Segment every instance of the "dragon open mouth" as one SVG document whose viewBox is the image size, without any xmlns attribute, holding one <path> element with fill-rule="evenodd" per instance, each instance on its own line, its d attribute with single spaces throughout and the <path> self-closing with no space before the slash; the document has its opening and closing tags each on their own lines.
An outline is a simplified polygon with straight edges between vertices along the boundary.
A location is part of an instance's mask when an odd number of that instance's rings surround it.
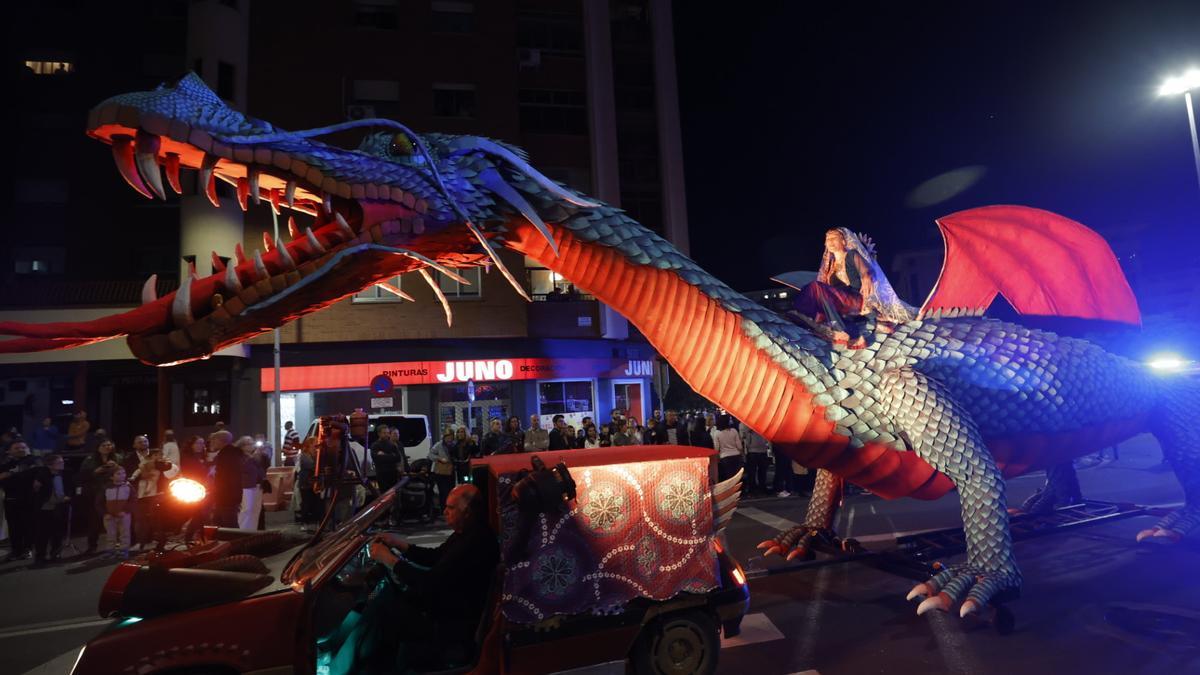
<svg viewBox="0 0 1200 675">
<path fill-rule="evenodd" d="M 42 324 L 0 321 L 0 333 L 18 337 L 0 342 L 0 353 L 70 348 L 125 335 L 135 356 L 148 364 L 167 365 L 205 357 L 374 285 L 411 300 L 386 280 L 416 270 L 433 289 L 451 320 L 450 308 L 430 269 L 468 284 L 454 269 L 494 263 L 521 295 L 529 296 L 498 257 L 491 240 L 502 241 L 506 222 L 514 218 L 530 221 L 556 247 L 538 209 L 554 208 L 561 213 L 596 204 L 555 184 L 532 168 L 519 150 L 482 137 L 419 135 L 391 120 L 363 120 L 292 133 L 232 110 L 192 73 L 172 85 L 110 98 L 89 112 L 87 135 L 109 144 L 119 173 L 132 188 L 149 199 L 167 199 L 167 189 L 184 194 L 184 170 L 195 171 L 196 191 L 218 207 L 217 180 L 232 185 L 243 212 L 253 204 L 273 209 L 277 217 L 286 217 L 290 241 L 277 241 L 264 232 L 262 248 L 248 254 L 239 243 L 228 258 L 212 252 L 212 276 L 198 277 L 194 264 L 174 293 L 156 298 L 154 276 L 143 287 L 141 308 L 91 321 Z M 359 126 L 373 129 L 354 151 L 312 140 L 317 136 Z M 539 195 L 536 208 L 530 201 L 530 194 Z"/>
<path fill-rule="evenodd" d="M 164 357 L 176 362 L 203 356 L 222 347 L 221 335 L 236 337 L 236 341 L 274 326 L 298 303 L 273 300 L 315 274 L 328 274 L 348 249 L 359 247 L 358 253 L 378 252 L 394 264 L 372 264 L 369 275 L 330 275 L 322 284 L 341 286 L 346 293 L 321 293 L 332 302 L 380 280 L 420 267 L 431 267 L 460 279 L 452 269 L 411 248 L 415 235 L 425 234 L 429 208 L 426 200 L 395 186 L 338 181 L 286 151 L 248 144 L 234 146 L 216 139 L 201 128 L 112 102 L 93 110 L 87 134 L 110 144 L 118 171 L 131 187 L 148 198 L 166 199 L 164 184 L 182 195 L 182 169 L 197 170 L 197 190 L 219 207 L 216 184 L 219 179 L 233 186 L 243 212 L 252 204 L 269 205 L 278 216 L 286 214 L 291 242 L 273 241 L 269 233 L 263 234 L 263 250 L 247 255 L 239 243 L 226 265 L 215 250 L 212 255 L 213 276 L 202 278 L 187 274 L 169 303 L 169 322 L 159 325 L 166 330 L 131 336 L 130 345 L 140 359 L 160 363 Z M 154 296 L 155 279 L 149 279 L 143 290 L 144 307 L 165 301 Z M 294 214 L 314 217 L 313 225 L 300 229 Z M 432 255 L 446 255 L 447 249 L 435 246 Z M 449 251 L 463 251 L 470 243 L 449 247 Z M 390 291 L 405 296 L 404 292 L 387 284 Z"/>
</svg>

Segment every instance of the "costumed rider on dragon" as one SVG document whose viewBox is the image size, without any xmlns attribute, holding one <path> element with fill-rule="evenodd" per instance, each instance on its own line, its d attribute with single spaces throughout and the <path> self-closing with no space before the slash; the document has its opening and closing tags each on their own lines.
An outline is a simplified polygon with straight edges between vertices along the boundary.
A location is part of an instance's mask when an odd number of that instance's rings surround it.
<svg viewBox="0 0 1200 675">
<path fill-rule="evenodd" d="M 889 326 L 915 319 L 917 311 L 899 299 L 876 260 L 874 243 L 866 235 L 856 234 L 848 228 L 840 227 L 828 230 L 825 235 L 825 246 L 816 280 L 802 286 L 793 303 L 792 318 L 815 328 L 822 328 L 824 323 L 834 327 L 833 340 L 847 342 L 850 348 L 862 348 L 866 346 L 865 331 L 855 330 L 857 326 L 845 325 L 841 319 L 859 316 L 875 319 L 877 329 L 890 334 Z M 852 340 L 849 333 L 853 330 L 856 334 Z"/>
</svg>

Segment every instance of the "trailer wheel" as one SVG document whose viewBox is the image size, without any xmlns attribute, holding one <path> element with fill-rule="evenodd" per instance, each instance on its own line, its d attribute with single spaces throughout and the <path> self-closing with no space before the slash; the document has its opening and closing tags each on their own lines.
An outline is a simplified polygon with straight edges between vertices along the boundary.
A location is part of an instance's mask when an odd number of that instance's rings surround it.
<svg viewBox="0 0 1200 675">
<path fill-rule="evenodd" d="M 634 670 L 639 675 L 712 675 L 716 670 L 719 647 L 719 628 L 715 619 L 707 613 L 696 610 L 689 610 L 659 617 L 643 628 L 631 654 Z"/>
</svg>

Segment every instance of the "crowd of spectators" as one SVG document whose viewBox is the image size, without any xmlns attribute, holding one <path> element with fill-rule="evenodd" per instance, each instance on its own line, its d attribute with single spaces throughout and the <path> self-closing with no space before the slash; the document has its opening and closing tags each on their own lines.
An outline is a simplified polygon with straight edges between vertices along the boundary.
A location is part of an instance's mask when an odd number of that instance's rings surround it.
<svg viewBox="0 0 1200 675">
<path fill-rule="evenodd" d="M 440 496 L 446 495 L 453 486 L 467 480 L 467 467 L 471 458 L 493 455 L 636 445 L 678 445 L 711 448 L 717 450 L 719 479 L 724 480 L 744 468 L 743 485 L 747 495 L 775 495 L 781 497 L 803 494 L 811 488 L 811 478 L 807 471 L 780 453 L 774 453 L 770 442 L 732 417 L 710 410 L 654 412 L 646 425 L 617 409 L 607 423 L 596 424 L 592 417 L 583 417 L 578 427 L 568 424 L 564 415 L 552 415 L 548 429 L 543 427 L 541 415 L 530 415 L 528 427 L 522 427 L 520 418 L 514 416 L 504 420 L 492 418 L 481 440 L 464 427 L 448 428 L 429 454 Z M 774 467 L 773 479 L 767 481 L 772 463 Z"/>
<path fill-rule="evenodd" d="M 85 556 L 100 553 L 101 535 L 106 535 L 104 554 L 127 559 L 131 551 L 145 549 L 166 540 L 159 519 L 159 505 L 170 481 L 181 475 L 206 485 L 208 495 L 185 530 L 189 539 L 205 524 L 248 529 L 263 529 L 262 493 L 270 488 L 265 476 L 273 451 L 262 435 L 237 437 L 221 423 L 209 436 L 192 435 L 180 447 L 172 430 L 167 430 L 156 445 L 145 435 L 135 435 L 123 452 L 102 428 L 93 429 L 84 411 L 75 412 L 64 435 L 47 417 L 27 440 L 14 429 L 0 434 L 0 490 L 3 494 L 3 509 L 0 513 L 0 540 L 8 538 L 9 552 L 4 562 L 33 558 L 35 566 L 60 560 L 73 519 L 86 537 Z M 66 456 L 80 461 L 68 470 Z"/>
</svg>

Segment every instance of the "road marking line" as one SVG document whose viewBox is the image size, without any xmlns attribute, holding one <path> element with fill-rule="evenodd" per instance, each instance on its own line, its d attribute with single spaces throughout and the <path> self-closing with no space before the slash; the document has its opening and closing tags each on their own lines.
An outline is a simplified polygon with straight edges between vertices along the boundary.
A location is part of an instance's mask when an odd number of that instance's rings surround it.
<svg viewBox="0 0 1200 675">
<path fill-rule="evenodd" d="M 107 625 L 114 621 L 111 619 L 89 619 L 89 620 L 70 623 L 62 623 L 55 625 L 46 626 L 39 628 L 30 628 L 0 632 L 0 640 L 29 635 L 34 635 L 52 632 Z"/>
<path fill-rule="evenodd" d="M 75 664 L 83 647 L 75 647 L 68 651 L 25 672 L 23 675 L 61 675 L 70 671 Z"/>
<path fill-rule="evenodd" d="M 721 642 L 721 649 L 727 649 L 782 639 L 785 637 L 765 613 L 759 612 L 745 615 L 742 621 L 740 634 L 730 638 L 723 638 Z"/>
<path fill-rule="evenodd" d="M 784 530 L 799 526 L 799 523 L 790 520 L 753 507 L 743 507 L 738 508 L 737 513 L 779 530 Z"/>
</svg>

